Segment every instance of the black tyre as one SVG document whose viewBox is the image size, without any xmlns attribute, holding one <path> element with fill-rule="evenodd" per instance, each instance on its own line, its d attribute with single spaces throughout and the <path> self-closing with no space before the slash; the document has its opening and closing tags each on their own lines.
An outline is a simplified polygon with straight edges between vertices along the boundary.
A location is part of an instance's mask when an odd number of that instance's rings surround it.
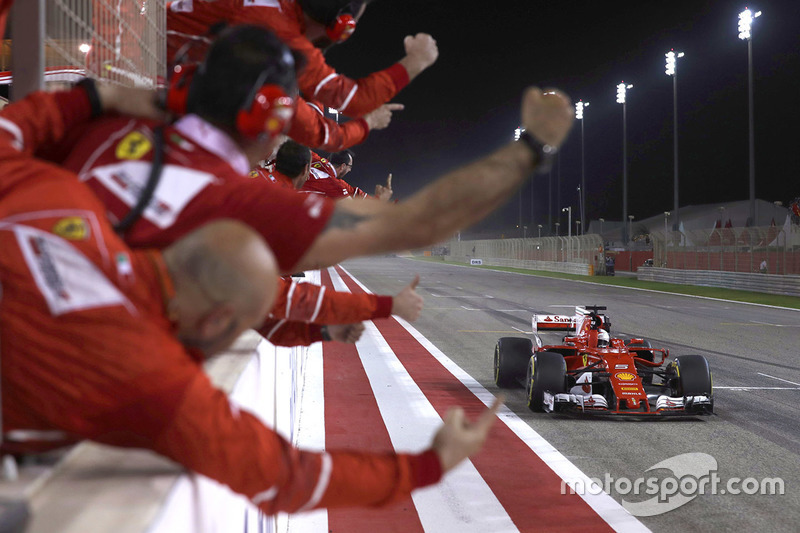
<svg viewBox="0 0 800 533">
<path fill-rule="evenodd" d="M 499 339 L 495 347 L 494 360 L 494 380 L 497 386 L 504 388 L 520 387 L 522 380 L 525 376 L 528 362 L 532 355 L 533 349 L 533 345 L 531 339 L 511 337 L 504 337 Z"/>
<path fill-rule="evenodd" d="M 711 398 L 713 391 L 712 375 L 707 360 L 702 355 L 683 355 L 677 356 L 671 367 L 672 380 L 670 384 L 673 390 L 674 396 L 691 396 L 704 395 Z"/>
<path fill-rule="evenodd" d="M 544 392 L 548 391 L 553 394 L 566 392 L 566 364 L 564 358 L 561 354 L 553 352 L 539 352 L 529 359 L 526 382 L 527 392 L 527 404 L 529 409 L 536 412 L 544 412 L 543 398 Z"/>
</svg>

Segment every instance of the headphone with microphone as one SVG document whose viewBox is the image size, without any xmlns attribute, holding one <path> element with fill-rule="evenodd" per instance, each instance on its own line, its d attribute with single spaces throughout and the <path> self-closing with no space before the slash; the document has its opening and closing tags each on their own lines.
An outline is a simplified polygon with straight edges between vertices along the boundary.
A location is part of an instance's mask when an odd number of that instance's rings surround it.
<svg viewBox="0 0 800 533">
<path fill-rule="evenodd" d="M 326 28 L 326 34 L 333 43 L 341 43 L 348 39 L 354 33 L 356 26 L 355 13 L 353 13 L 353 4 L 358 4 L 356 1 L 343 7 L 332 22 Z"/>
</svg>

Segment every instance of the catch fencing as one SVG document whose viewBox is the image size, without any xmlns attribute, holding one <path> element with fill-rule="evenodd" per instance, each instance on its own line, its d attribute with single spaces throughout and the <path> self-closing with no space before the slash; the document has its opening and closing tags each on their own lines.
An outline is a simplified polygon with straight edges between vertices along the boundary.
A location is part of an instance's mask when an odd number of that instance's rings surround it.
<svg viewBox="0 0 800 533">
<path fill-rule="evenodd" d="M 652 232 L 654 266 L 682 270 L 696 270 L 787 275 L 800 275 L 800 231 L 796 225 L 785 227 L 768 226 L 764 227 L 744 227 L 716 228 L 712 230 L 696 230 L 683 232 L 673 231 Z"/>
<path fill-rule="evenodd" d="M 85 76 L 101 79 L 128 86 L 154 87 L 163 83 L 166 75 L 166 0 L 27 0 L 16 2 L 13 13 L 10 70 L 0 74 L 0 83 L 10 83 L 15 77 L 14 96 L 16 100 L 32 90 L 42 88 L 44 82 L 73 82 Z"/>
<path fill-rule="evenodd" d="M 452 240 L 439 250 L 449 260 L 469 263 L 474 259 L 488 265 L 518 268 L 564 272 L 589 275 L 602 274 L 605 268 L 603 244 L 599 235 L 591 234 L 582 236 L 502 239 L 492 239 L 465 241 Z"/>
</svg>

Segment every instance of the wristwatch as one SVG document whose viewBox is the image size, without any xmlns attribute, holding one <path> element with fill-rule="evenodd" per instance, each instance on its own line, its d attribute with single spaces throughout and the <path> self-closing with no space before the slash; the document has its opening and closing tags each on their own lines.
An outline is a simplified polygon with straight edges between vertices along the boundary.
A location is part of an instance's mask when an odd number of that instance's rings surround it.
<svg viewBox="0 0 800 533">
<path fill-rule="evenodd" d="M 542 174 L 549 172 L 552 167 L 555 156 L 558 150 L 557 147 L 547 144 L 542 143 L 526 131 L 523 131 L 520 136 L 519 142 L 524 142 L 534 154 L 536 165 L 535 172 Z"/>
</svg>

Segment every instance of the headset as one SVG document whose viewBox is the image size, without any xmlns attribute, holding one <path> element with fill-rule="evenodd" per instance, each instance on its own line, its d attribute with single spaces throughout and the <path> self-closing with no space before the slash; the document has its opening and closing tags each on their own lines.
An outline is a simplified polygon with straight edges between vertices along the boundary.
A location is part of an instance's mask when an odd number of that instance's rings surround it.
<svg viewBox="0 0 800 533">
<path fill-rule="evenodd" d="M 341 43 L 348 39 L 356 29 L 356 18 L 368 0 L 298 0 L 305 14 L 315 21 L 325 26 L 326 34 L 331 44 Z"/>
<path fill-rule="evenodd" d="M 360 2 L 351 2 L 342 8 L 333 20 L 326 28 L 326 34 L 333 43 L 340 43 L 345 41 L 354 33 L 356 26 L 355 16 L 359 10 L 353 7 L 360 8 Z"/>
</svg>

